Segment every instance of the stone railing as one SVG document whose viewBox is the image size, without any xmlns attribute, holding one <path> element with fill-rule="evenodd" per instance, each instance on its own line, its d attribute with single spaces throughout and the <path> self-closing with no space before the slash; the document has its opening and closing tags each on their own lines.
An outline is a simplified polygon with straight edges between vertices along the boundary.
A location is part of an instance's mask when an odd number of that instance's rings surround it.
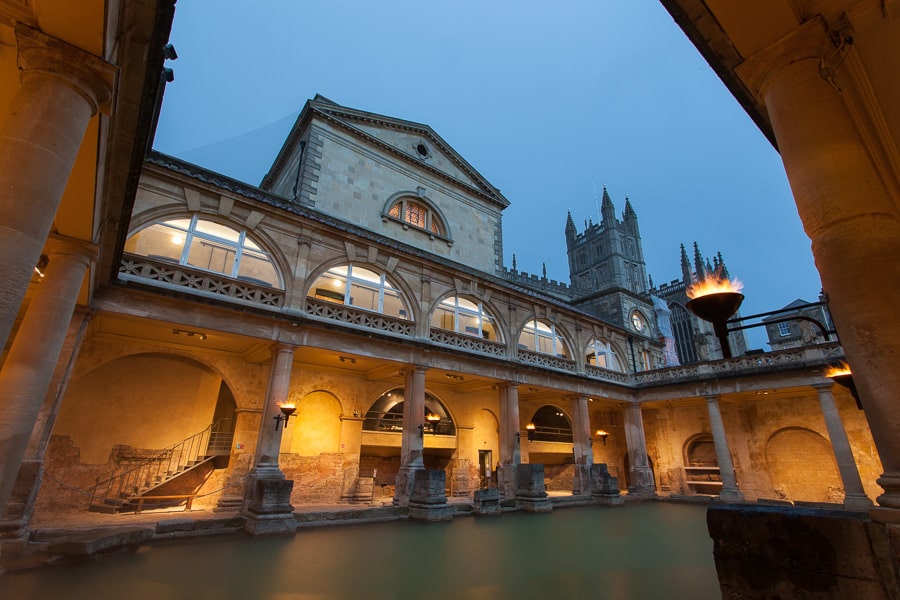
<svg viewBox="0 0 900 600">
<path fill-rule="evenodd" d="M 345 305 L 327 301 L 318 300 L 311 297 L 306 297 L 306 313 L 310 315 L 360 326 L 389 332 L 406 336 L 412 336 L 414 332 L 414 325 L 411 321 L 355 308 Z"/>
<path fill-rule="evenodd" d="M 575 361 L 562 357 L 541 353 L 520 348 L 518 351 L 518 358 L 520 362 L 572 372 L 576 372 L 576 366 Z"/>
<path fill-rule="evenodd" d="M 432 327 L 430 330 L 430 340 L 434 342 L 484 354 L 500 357 L 505 357 L 507 354 L 507 346 L 501 343 L 488 340 L 475 336 L 463 334 L 440 328 Z"/>
<path fill-rule="evenodd" d="M 213 273 L 176 264 L 172 262 L 126 253 L 123 257 L 119 270 L 119 279 L 141 282 L 189 291 L 203 295 L 224 298 L 244 303 L 276 308 L 282 308 L 285 295 L 283 290 L 257 285 L 238 279 L 234 279 L 218 273 Z"/>
<path fill-rule="evenodd" d="M 601 379 L 607 381 L 625 384 L 629 382 L 630 378 L 629 374 L 604 368 L 589 364 L 584 365 L 586 375 L 596 379 Z"/>
<path fill-rule="evenodd" d="M 766 353 L 747 355 L 726 359 L 636 373 L 630 376 L 631 381 L 635 386 L 667 384 L 685 380 L 698 380 L 784 371 L 803 368 L 825 367 L 844 359 L 843 349 L 838 342 L 821 344 Z"/>
</svg>

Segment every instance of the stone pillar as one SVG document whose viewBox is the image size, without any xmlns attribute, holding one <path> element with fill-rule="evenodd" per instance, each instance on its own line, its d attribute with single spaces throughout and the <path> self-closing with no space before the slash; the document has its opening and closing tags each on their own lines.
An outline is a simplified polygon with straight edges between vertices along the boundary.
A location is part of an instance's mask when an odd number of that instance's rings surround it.
<svg viewBox="0 0 900 600">
<path fill-rule="evenodd" d="M 90 118 L 99 111 L 109 112 L 115 78 L 115 67 L 84 51 L 19 23 L 15 29 L 21 85 L 0 121 L 0 246 L 0 282 L 0 348 L 5 346 L 31 277 L 51 227 Z"/>
<path fill-rule="evenodd" d="M 269 381 L 258 434 L 254 465 L 251 470 L 243 512 L 246 517 L 245 530 L 254 535 L 270 535 L 295 533 L 297 526 L 290 500 L 294 481 L 286 479 L 278 464 L 283 428 L 291 425 L 275 420 L 282 415 L 279 406 L 288 399 L 293 361 L 294 346 L 279 343 L 274 349 Z"/>
<path fill-rule="evenodd" d="M 76 240 L 48 239 L 49 260 L 44 279 L 40 284 L 23 320 L 0 373 L 0 457 L 0 510 L 8 501 L 30 438 L 52 378 L 84 278 L 91 261 L 96 258 L 96 247 Z"/>
<path fill-rule="evenodd" d="M 646 448 L 646 442 L 640 406 L 638 403 L 631 403 L 624 409 L 624 427 L 629 460 L 629 475 L 628 490 L 629 494 L 648 496 L 655 496 L 656 492 L 653 472 L 650 466 Z"/>
<path fill-rule="evenodd" d="M 900 295 L 900 243 L 899 200 L 889 191 L 866 140 L 874 139 L 868 130 L 861 134 L 859 127 L 868 128 L 868 115 L 859 109 L 858 93 L 844 66 L 836 66 L 837 86 L 822 77 L 822 55 L 835 50 L 822 18 L 812 18 L 788 35 L 746 60 L 736 71 L 765 104 L 804 228 L 812 243 L 812 250 L 829 303 L 829 307 L 854 377 L 884 470 L 878 482 L 886 492 L 877 499 L 880 506 L 900 510 L 900 369 L 896 368 L 900 349 L 900 323 L 896 311 L 896 300 Z M 845 65 L 854 60 L 855 47 L 850 47 Z M 884 514 L 884 519 L 899 520 L 900 516 Z"/>
<path fill-rule="evenodd" d="M 507 382 L 500 385 L 499 389 L 500 411 L 500 464 L 497 475 L 500 492 L 503 499 L 511 499 L 515 497 L 517 486 L 517 467 L 521 462 L 520 437 L 520 422 L 518 402 L 518 383 Z"/>
<path fill-rule="evenodd" d="M 425 375 L 427 367 L 416 365 L 408 367 L 405 371 L 406 383 L 404 398 L 403 425 L 401 448 L 401 462 L 395 488 L 394 504 L 401 506 L 408 506 L 415 482 L 415 471 L 424 469 L 423 453 L 424 445 L 424 421 Z"/>
<path fill-rule="evenodd" d="M 719 499 L 730 502 L 744 502 L 743 494 L 738 490 L 734 468 L 725 432 L 717 395 L 706 395 L 711 432 L 713 438 L 720 475 L 723 484 L 719 495 Z"/>
<path fill-rule="evenodd" d="M 593 455 L 591 437 L 591 430 L 588 406 L 588 397 L 584 395 L 578 395 L 573 400 L 574 415 L 573 440 L 573 446 L 575 465 L 575 475 L 573 485 L 573 495 L 587 495 L 591 493 L 591 466 L 593 462 Z"/>
<path fill-rule="evenodd" d="M 845 492 L 844 507 L 849 510 L 867 510 L 872 507 L 872 503 L 865 493 L 857 467 L 851 449 L 847 435 L 835 403 L 832 391 L 833 384 L 829 382 L 812 386 L 817 390 L 821 408 Z"/>
<path fill-rule="evenodd" d="M 10 497 L 0 520 L 0 539 L 20 539 L 26 536 L 37 496 L 42 482 L 44 469 L 44 458 L 52 430 L 84 337 L 91 315 L 89 311 L 76 309 L 75 314 L 71 320 L 62 349 L 28 444 Z"/>
</svg>

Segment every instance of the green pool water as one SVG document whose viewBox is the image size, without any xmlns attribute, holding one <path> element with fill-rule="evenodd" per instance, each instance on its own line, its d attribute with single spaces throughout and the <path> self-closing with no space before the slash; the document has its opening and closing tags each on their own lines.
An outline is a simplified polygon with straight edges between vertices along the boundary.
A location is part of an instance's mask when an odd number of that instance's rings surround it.
<svg viewBox="0 0 900 600">
<path fill-rule="evenodd" d="M 305 530 L 290 538 L 216 540 L 149 547 L 141 551 L 73 565 L 48 568 L 0 576 L 0 599 L 37 599 L 217 599 L 237 600 L 428 599 L 607 599 L 611 600 L 720 599 L 711 543 L 706 531 L 704 506 L 663 503 L 644 503 L 618 507 L 591 507 L 559 509 L 550 514 L 511 514 L 489 518 L 459 518 L 450 523 L 424 524 L 410 522 Z"/>
</svg>

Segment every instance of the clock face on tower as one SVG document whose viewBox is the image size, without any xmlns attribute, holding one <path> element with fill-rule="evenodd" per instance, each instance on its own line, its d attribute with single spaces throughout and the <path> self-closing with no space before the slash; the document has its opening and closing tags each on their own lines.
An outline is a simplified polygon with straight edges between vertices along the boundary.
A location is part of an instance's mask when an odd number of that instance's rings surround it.
<svg viewBox="0 0 900 600">
<path fill-rule="evenodd" d="M 633 327 L 635 331 L 639 332 L 643 332 L 645 328 L 645 323 L 644 319 L 641 314 L 635 311 L 631 316 L 631 322 Z"/>
</svg>

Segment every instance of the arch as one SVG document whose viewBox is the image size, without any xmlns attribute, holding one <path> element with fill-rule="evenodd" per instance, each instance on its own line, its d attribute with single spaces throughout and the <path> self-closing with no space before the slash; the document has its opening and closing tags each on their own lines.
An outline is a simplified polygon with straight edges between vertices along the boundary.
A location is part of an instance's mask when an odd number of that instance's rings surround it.
<svg viewBox="0 0 900 600">
<path fill-rule="evenodd" d="M 157 260 L 215 273 L 264 287 L 287 290 L 287 282 L 285 264 L 280 252 L 272 251 L 278 246 L 257 231 L 249 233 L 244 225 L 214 215 L 178 212 L 161 215 L 145 221 L 139 226 L 132 229 L 125 243 L 124 251 Z"/>
<path fill-rule="evenodd" d="M 786 499 L 819 502 L 842 502 L 844 497 L 843 487 L 830 442 L 817 432 L 803 427 L 787 427 L 775 431 L 766 442 L 765 453 L 767 468 L 776 497 Z"/>
<path fill-rule="evenodd" d="M 552 442 L 573 443 L 573 433 L 570 419 L 561 408 L 553 405 L 544 405 L 537 409 L 530 419 L 527 428 L 529 441 L 545 441 Z"/>
<path fill-rule="evenodd" d="M 107 361 L 70 383 L 53 429 L 53 435 L 68 436 L 79 450 L 83 463 L 102 464 L 108 462 L 112 448 L 119 445 L 142 449 L 163 449 L 203 430 L 212 423 L 215 416 L 222 386 L 227 384 L 216 372 L 194 358 L 173 354 L 142 353 L 124 356 Z"/>
<path fill-rule="evenodd" d="M 366 413 L 363 427 L 363 431 L 403 432 L 403 409 L 405 398 L 405 390 L 401 387 L 396 387 L 385 392 L 375 400 Z M 456 428 L 454 419 L 444 403 L 435 396 L 426 390 L 424 404 L 424 415 L 434 414 L 441 419 L 428 427 L 433 427 L 436 435 L 456 436 Z"/>
<path fill-rule="evenodd" d="M 620 357 L 622 356 L 617 346 L 606 340 L 594 337 L 590 340 L 585 349 L 585 362 L 598 367 L 620 372 L 625 372 L 625 364 Z"/>
<path fill-rule="evenodd" d="M 311 283 L 307 290 L 307 297 L 346 305 L 415 322 L 414 314 L 415 304 L 409 300 L 414 297 L 405 286 L 398 285 L 396 277 L 390 276 L 380 265 L 359 261 L 334 261 L 319 268 L 314 276 L 310 277 Z"/>
<path fill-rule="evenodd" d="M 452 244 L 452 239 L 449 232 L 448 221 L 441 211 L 430 198 L 421 194 L 417 191 L 402 191 L 391 195 L 385 203 L 382 212 L 382 221 L 390 220 L 400 223 L 405 229 L 410 227 L 423 232 L 433 237 L 438 237 Z"/>
<path fill-rule="evenodd" d="M 571 357 L 571 345 L 565 335 L 559 331 L 555 324 L 546 320 L 533 318 L 526 321 L 519 330 L 518 344 L 520 348 L 536 352 L 569 358 Z"/>
<path fill-rule="evenodd" d="M 474 296 L 462 295 L 457 295 L 450 293 L 438 300 L 431 308 L 430 326 L 503 343 L 505 338 L 498 320 L 493 311 L 488 309 L 483 301 Z"/>
<path fill-rule="evenodd" d="M 316 456 L 323 453 L 336 453 L 340 451 L 341 429 L 341 422 L 340 418 L 342 410 L 341 404 L 337 397 L 328 391 L 316 390 L 306 395 L 296 403 L 297 408 L 290 441 L 282 451 L 293 453 L 302 456 Z"/>
<path fill-rule="evenodd" d="M 689 438 L 685 443 L 682 450 L 683 454 L 684 465 L 688 467 L 718 467 L 716 451 L 714 441 L 711 435 L 706 433 L 700 433 Z"/>
</svg>

